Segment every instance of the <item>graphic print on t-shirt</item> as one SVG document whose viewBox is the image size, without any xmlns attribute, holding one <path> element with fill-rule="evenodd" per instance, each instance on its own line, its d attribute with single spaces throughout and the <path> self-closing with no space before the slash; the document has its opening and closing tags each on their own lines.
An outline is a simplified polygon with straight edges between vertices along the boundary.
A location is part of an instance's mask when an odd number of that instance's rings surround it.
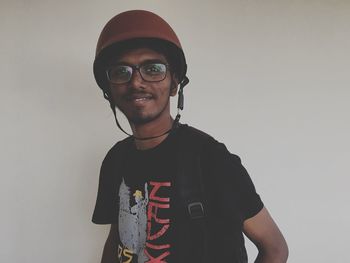
<svg viewBox="0 0 350 263">
<path fill-rule="evenodd" d="M 155 181 L 146 182 L 141 189 L 132 189 L 127 185 L 123 178 L 119 191 L 119 222 L 118 222 L 120 242 L 118 246 L 118 256 L 119 262 L 126 263 L 167 263 L 166 257 L 170 254 L 170 243 L 165 239 L 163 239 L 166 235 L 170 225 L 170 218 L 164 218 L 164 209 L 167 210 L 170 208 L 170 200 L 169 196 L 161 196 L 160 193 L 168 192 L 163 188 L 170 188 L 171 182 L 153 182 Z"/>
</svg>

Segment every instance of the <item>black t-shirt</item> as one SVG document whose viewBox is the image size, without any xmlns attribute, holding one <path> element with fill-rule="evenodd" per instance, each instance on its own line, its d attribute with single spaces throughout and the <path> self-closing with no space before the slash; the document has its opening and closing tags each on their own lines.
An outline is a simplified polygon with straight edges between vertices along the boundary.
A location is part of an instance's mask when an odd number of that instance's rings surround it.
<svg viewBox="0 0 350 263">
<path fill-rule="evenodd" d="M 146 150 L 137 150 L 130 138 L 116 144 L 109 152 L 102 163 L 97 201 L 93 217 L 93 222 L 100 224 L 118 223 L 119 232 L 118 249 L 118 257 L 121 262 L 181 262 L 176 259 L 175 233 L 179 230 L 178 225 L 172 223 L 179 217 L 174 208 L 173 201 L 176 200 L 176 191 L 173 187 L 179 163 L 177 159 L 179 149 L 180 131 L 182 136 L 193 135 L 193 129 L 186 125 L 182 125 L 174 131 L 160 144 L 154 148 Z M 243 221 L 257 214 L 262 209 L 263 205 L 246 170 L 242 165 L 239 157 L 228 152 L 224 145 L 212 138 L 207 141 L 201 153 L 204 189 L 209 213 L 207 222 L 209 250 L 215 251 L 210 256 L 213 261 L 230 259 L 231 246 L 242 246 L 243 242 L 242 229 Z M 232 235 L 236 235 L 239 231 L 238 240 L 233 242 Z M 217 252 L 218 248 L 223 249 L 224 253 Z"/>
</svg>

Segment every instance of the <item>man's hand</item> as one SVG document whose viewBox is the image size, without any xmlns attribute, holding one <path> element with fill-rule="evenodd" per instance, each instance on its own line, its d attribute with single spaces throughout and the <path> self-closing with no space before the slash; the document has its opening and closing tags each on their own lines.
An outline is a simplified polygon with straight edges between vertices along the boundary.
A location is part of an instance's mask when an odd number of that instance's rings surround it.
<svg viewBox="0 0 350 263">
<path fill-rule="evenodd" d="M 253 217 L 246 220 L 243 225 L 243 230 L 246 236 L 255 244 L 259 251 L 259 253 L 255 262 L 256 263 L 286 263 L 288 256 L 288 247 L 286 242 L 282 234 L 265 207 L 257 214 Z"/>
</svg>

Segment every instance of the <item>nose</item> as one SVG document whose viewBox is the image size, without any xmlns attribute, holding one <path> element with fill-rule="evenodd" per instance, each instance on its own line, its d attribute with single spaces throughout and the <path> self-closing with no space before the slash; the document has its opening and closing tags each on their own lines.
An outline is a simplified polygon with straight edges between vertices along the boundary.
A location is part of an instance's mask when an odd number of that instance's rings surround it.
<svg viewBox="0 0 350 263">
<path fill-rule="evenodd" d="M 134 70 L 132 74 L 131 78 L 129 82 L 129 84 L 131 88 L 140 89 L 144 89 L 144 81 L 139 71 L 140 70 Z"/>
</svg>

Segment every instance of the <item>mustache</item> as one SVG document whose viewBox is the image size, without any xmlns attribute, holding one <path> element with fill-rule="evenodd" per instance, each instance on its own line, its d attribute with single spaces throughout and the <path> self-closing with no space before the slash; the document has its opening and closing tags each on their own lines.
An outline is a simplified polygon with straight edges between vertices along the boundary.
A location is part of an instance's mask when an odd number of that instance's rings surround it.
<svg viewBox="0 0 350 263">
<path fill-rule="evenodd" d="M 125 94 L 124 93 L 123 98 L 128 100 L 139 97 L 147 97 L 152 98 L 154 97 L 153 94 L 149 93 L 150 92 L 146 92 L 134 91 L 131 90 L 129 91 Z"/>
</svg>

